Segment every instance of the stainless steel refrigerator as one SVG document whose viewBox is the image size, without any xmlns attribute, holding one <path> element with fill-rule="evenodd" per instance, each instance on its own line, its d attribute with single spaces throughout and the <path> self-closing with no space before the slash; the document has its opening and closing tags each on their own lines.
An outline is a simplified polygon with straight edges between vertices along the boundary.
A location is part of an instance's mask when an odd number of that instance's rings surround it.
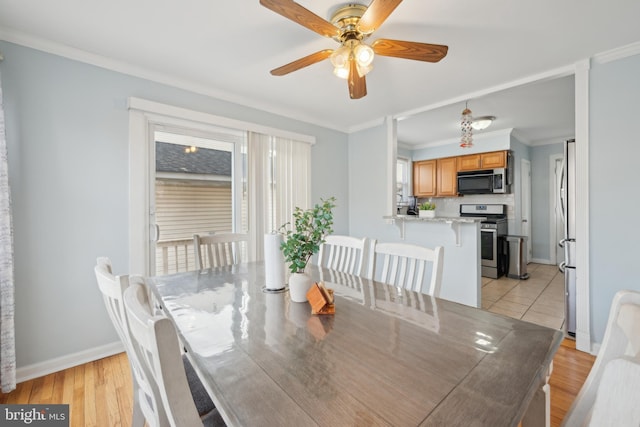
<svg viewBox="0 0 640 427">
<path fill-rule="evenodd" d="M 560 211 L 564 225 L 564 237 L 559 241 L 560 246 L 564 248 L 564 260 L 559 266 L 560 270 L 564 273 L 565 281 L 565 300 L 566 308 L 565 312 L 566 318 L 565 322 L 567 333 L 571 336 L 575 336 L 576 328 L 576 268 L 575 264 L 576 256 L 575 222 L 576 218 L 575 211 L 576 201 L 575 203 L 576 186 L 575 179 L 576 175 L 575 146 L 575 140 L 571 139 L 564 142 L 564 157 L 559 191 L 560 203 L 559 202 Z"/>
</svg>

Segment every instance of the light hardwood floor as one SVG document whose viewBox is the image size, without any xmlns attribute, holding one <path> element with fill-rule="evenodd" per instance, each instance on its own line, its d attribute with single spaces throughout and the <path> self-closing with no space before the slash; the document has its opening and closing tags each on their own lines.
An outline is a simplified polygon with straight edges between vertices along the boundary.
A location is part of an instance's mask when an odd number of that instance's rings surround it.
<svg viewBox="0 0 640 427">
<path fill-rule="evenodd" d="M 17 389 L 7 394 L 0 394 L 0 403 L 33 404 L 61 403 L 70 404 L 71 426 L 129 426 L 131 422 L 132 389 L 130 372 L 126 355 L 122 353 L 116 355 L 18 384 Z M 575 343 L 570 340 L 564 340 L 554 359 L 554 369 L 550 380 L 551 390 L 551 426 L 558 426 L 583 383 L 594 361 L 595 357 L 575 350 Z"/>
</svg>

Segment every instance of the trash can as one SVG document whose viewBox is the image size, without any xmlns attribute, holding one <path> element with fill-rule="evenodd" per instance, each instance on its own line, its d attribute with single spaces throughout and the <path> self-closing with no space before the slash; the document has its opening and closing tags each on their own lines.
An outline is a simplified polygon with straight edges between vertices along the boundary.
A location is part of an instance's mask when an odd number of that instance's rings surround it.
<svg viewBox="0 0 640 427">
<path fill-rule="evenodd" d="M 506 238 L 508 250 L 508 263 L 507 276 L 510 278 L 525 280 L 529 278 L 529 274 L 527 272 L 527 236 L 507 235 Z"/>
</svg>

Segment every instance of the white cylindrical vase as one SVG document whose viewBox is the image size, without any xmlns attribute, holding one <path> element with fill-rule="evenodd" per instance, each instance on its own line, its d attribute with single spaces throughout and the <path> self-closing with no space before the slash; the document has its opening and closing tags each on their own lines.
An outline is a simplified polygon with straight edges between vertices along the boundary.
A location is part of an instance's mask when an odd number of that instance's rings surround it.
<svg viewBox="0 0 640 427">
<path fill-rule="evenodd" d="M 306 302 L 307 300 L 306 294 L 311 287 L 313 283 L 312 278 L 305 273 L 292 273 L 289 279 L 289 289 L 290 297 L 293 302 Z"/>
</svg>

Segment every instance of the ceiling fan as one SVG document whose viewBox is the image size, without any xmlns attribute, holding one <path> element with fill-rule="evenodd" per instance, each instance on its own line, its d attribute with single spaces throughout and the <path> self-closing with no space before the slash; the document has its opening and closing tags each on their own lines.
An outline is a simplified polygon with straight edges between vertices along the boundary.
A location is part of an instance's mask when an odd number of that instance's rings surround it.
<svg viewBox="0 0 640 427">
<path fill-rule="evenodd" d="M 446 56 L 449 47 L 442 45 L 387 39 L 378 39 L 369 45 L 364 42 L 389 16 L 402 0 L 373 0 L 368 7 L 361 4 L 348 4 L 337 9 L 333 14 L 329 22 L 292 0 L 260 0 L 261 5 L 323 36 L 332 38 L 341 44 L 338 49 L 327 49 L 319 51 L 272 70 L 271 75 L 281 76 L 329 58 L 334 66 L 334 73 L 339 77 L 347 79 L 350 99 L 359 99 L 367 95 L 365 75 L 371 70 L 374 54 L 436 63 Z"/>
</svg>

